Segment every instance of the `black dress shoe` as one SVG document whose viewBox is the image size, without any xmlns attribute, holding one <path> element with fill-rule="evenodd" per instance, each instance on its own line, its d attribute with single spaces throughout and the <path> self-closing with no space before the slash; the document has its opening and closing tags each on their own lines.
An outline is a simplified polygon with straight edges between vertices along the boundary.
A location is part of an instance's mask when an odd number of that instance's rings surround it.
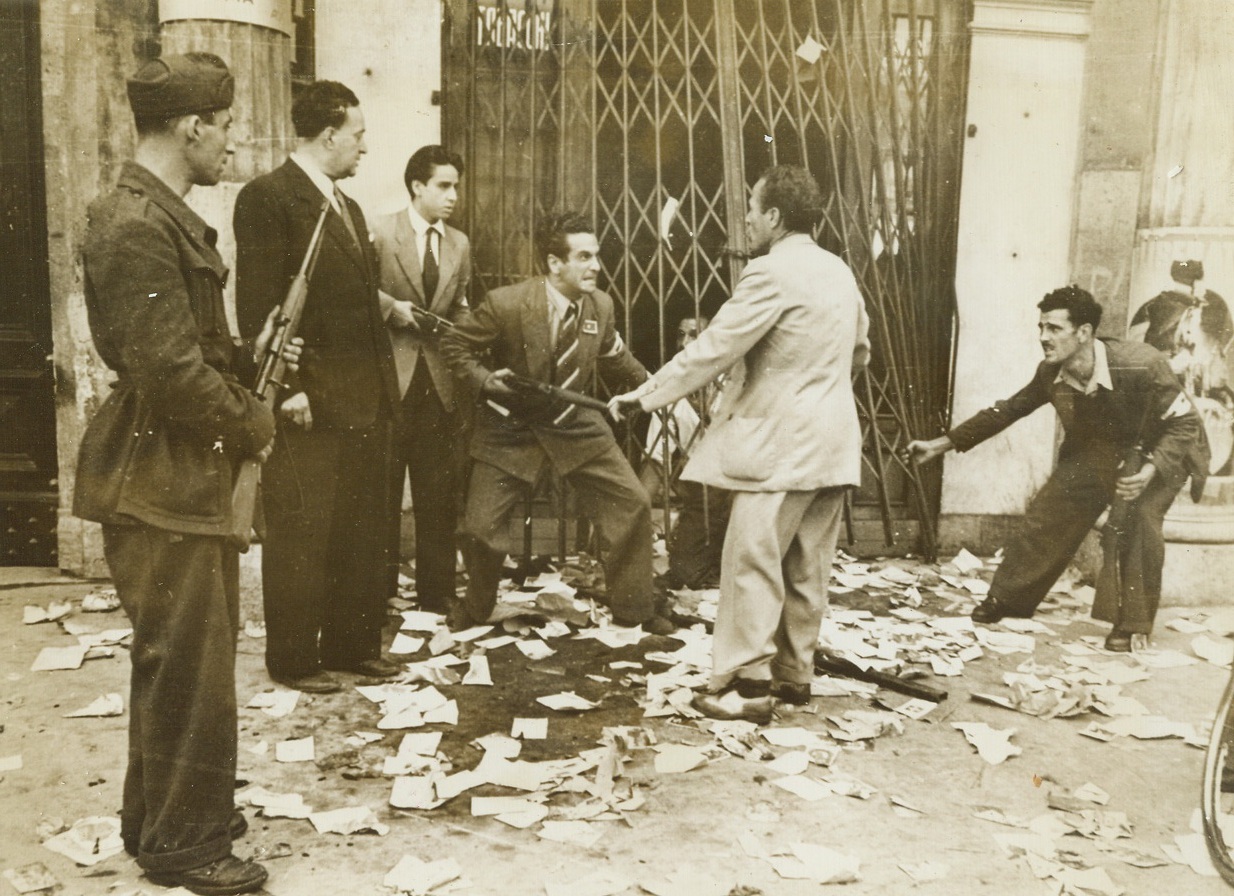
<svg viewBox="0 0 1234 896">
<path fill-rule="evenodd" d="M 248 831 L 249 825 L 247 819 L 241 810 L 235 809 L 230 817 L 228 827 L 228 833 L 231 840 L 239 839 Z M 136 857 L 139 850 L 137 844 L 128 840 L 124 840 L 124 849 L 131 856 Z"/>
<path fill-rule="evenodd" d="M 213 862 L 196 868 L 178 871 L 146 871 L 146 876 L 151 882 L 164 887 L 182 887 L 201 896 L 231 896 L 258 891 L 269 877 L 266 869 L 258 863 L 241 860 L 232 854 Z"/>
<path fill-rule="evenodd" d="M 799 706 L 809 705 L 811 698 L 811 688 L 809 683 L 796 683 L 776 680 L 772 682 L 770 690 L 771 696 L 783 703 Z"/>
<path fill-rule="evenodd" d="M 769 692 L 769 682 L 743 679 L 736 679 L 718 693 L 696 693 L 692 700 L 693 708 L 712 718 L 722 720 L 745 720 L 760 725 L 768 724 L 773 718 L 774 704 Z"/>
<path fill-rule="evenodd" d="M 321 694 L 339 692 L 342 687 L 341 683 L 326 671 L 318 671 L 300 676 L 286 676 L 270 673 L 271 680 L 288 688 L 306 693 Z"/>
<path fill-rule="evenodd" d="M 970 614 L 973 621 L 982 624 L 989 624 L 998 622 L 1010 614 L 1000 604 L 993 600 L 987 599 L 975 607 Z"/>
<path fill-rule="evenodd" d="M 326 666 L 332 671 L 337 671 L 351 673 L 366 677 L 387 679 L 396 677 L 404 671 L 404 667 L 397 663 L 380 657 L 376 657 L 344 666 Z"/>
<path fill-rule="evenodd" d="M 1142 634 L 1129 632 L 1114 628 L 1105 639 L 1104 646 L 1107 651 L 1125 653 L 1131 653 L 1138 647 L 1146 647 L 1147 636 Z"/>
<path fill-rule="evenodd" d="M 678 628 L 670 619 L 660 615 L 654 615 L 647 619 L 640 622 L 620 620 L 614 617 L 613 624 L 622 628 L 633 628 L 641 625 L 645 634 L 662 636 L 671 634 Z"/>
</svg>

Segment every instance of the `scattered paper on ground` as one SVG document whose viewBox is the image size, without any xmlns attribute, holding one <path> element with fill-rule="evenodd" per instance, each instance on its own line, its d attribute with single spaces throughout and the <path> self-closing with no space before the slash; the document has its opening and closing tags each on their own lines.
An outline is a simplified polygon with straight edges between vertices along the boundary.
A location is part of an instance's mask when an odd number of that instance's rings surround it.
<svg viewBox="0 0 1234 896">
<path fill-rule="evenodd" d="M 982 759 L 991 764 L 1000 764 L 1008 758 L 1021 754 L 1021 748 L 1010 743 L 1010 739 L 1015 733 L 1015 729 L 1000 730 L 979 722 L 952 723 L 952 727 L 962 732 L 971 745 L 975 747 Z"/>
<path fill-rule="evenodd" d="M 86 706 L 65 714 L 64 718 L 105 717 L 110 717 L 124 715 L 124 704 L 122 694 L 112 692 L 99 697 Z"/>
<path fill-rule="evenodd" d="M 91 816 L 77 821 L 71 828 L 44 841 L 43 846 L 68 858 L 80 865 L 93 866 L 122 851 L 124 846 L 120 836 L 120 821 L 118 817 Z"/>
<path fill-rule="evenodd" d="M 315 760 L 315 750 L 314 739 L 311 735 L 304 738 L 283 741 L 276 744 L 276 761 L 286 763 L 310 761 Z"/>
</svg>

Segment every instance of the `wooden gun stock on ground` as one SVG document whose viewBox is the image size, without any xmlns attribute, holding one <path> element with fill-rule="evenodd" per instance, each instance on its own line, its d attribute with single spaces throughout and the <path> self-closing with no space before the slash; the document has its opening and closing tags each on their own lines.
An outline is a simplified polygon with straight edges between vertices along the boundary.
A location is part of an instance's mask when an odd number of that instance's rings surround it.
<svg viewBox="0 0 1234 896">
<path fill-rule="evenodd" d="M 919 681 L 900 677 L 889 673 L 867 670 L 825 648 L 819 648 L 814 655 L 814 669 L 817 673 L 839 676 L 869 682 L 884 688 L 916 698 L 937 703 L 947 699 L 947 692 Z M 702 618 L 673 610 L 668 616 L 677 626 L 688 627 L 701 623 L 708 632 L 713 632 L 714 624 Z"/>
<path fill-rule="evenodd" d="M 296 335 L 307 296 L 308 286 L 315 266 L 325 224 L 331 206 L 328 200 L 323 205 L 321 213 L 309 242 L 303 262 L 274 318 L 274 329 L 261 360 L 253 391 L 260 401 L 274 411 L 289 366 L 283 357 L 284 350 Z M 250 547 L 260 476 L 261 463 L 255 456 L 242 460 L 233 488 L 231 526 L 227 539 L 243 553 Z"/>
<path fill-rule="evenodd" d="M 607 412 L 607 405 L 604 401 L 585 394 L 565 389 L 546 383 L 517 375 L 510 375 L 505 379 L 505 383 L 517 392 L 528 393 L 539 393 L 551 399 L 597 410 L 603 413 Z"/>
</svg>

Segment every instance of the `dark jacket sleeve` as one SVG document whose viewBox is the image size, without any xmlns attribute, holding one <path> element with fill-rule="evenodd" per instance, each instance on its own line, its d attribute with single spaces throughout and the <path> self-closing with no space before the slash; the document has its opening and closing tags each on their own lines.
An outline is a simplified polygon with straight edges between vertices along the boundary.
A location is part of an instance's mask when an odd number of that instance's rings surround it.
<svg viewBox="0 0 1234 896">
<path fill-rule="evenodd" d="M 1190 400 L 1186 412 L 1179 413 L 1178 400 L 1184 397 L 1182 387 L 1163 354 L 1150 363 L 1146 372 L 1147 379 L 1148 401 L 1145 411 L 1149 418 L 1145 441 L 1150 450 L 1149 458 L 1160 476 L 1169 483 L 1181 485 L 1189 476 L 1203 480 L 1207 475 L 1209 449 L 1201 418 Z"/>
<path fill-rule="evenodd" d="M 207 445 L 219 443 L 221 448 L 238 457 L 255 455 L 269 444 L 274 435 L 272 414 L 248 390 L 204 361 L 198 324 L 192 310 L 192 277 L 214 276 L 207 271 L 193 271 L 187 283 L 176 246 L 149 216 L 122 221 L 109 235 L 109 239 L 92 253 L 87 273 L 97 294 L 108 304 L 107 319 L 124 330 L 111 338 L 119 353 L 118 368 L 157 418 L 164 420 L 170 429 L 190 432 Z"/>
<path fill-rule="evenodd" d="M 466 311 L 456 320 L 454 328 L 445 331 L 441 337 L 440 348 L 442 355 L 455 377 L 466 384 L 474 395 L 479 395 L 484 383 L 492 372 L 485 362 L 489 350 L 497 341 L 501 333 L 501 323 L 490 297 L 486 296 L 476 308 Z"/>
<path fill-rule="evenodd" d="M 1042 365 L 1028 384 L 1009 398 L 995 403 L 992 407 L 986 408 L 950 430 L 947 435 L 957 451 L 967 451 L 1049 402 L 1050 397 L 1049 384 L 1054 375 Z"/>
<path fill-rule="evenodd" d="M 600 342 L 596 364 L 599 377 L 612 394 L 617 394 L 632 390 L 647 380 L 649 375 L 645 368 L 633 355 L 625 343 L 617 353 L 611 353 L 619 338 L 615 323 L 615 309 L 610 298 L 605 297 L 603 303 L 604 331 Z"/>
</svg>

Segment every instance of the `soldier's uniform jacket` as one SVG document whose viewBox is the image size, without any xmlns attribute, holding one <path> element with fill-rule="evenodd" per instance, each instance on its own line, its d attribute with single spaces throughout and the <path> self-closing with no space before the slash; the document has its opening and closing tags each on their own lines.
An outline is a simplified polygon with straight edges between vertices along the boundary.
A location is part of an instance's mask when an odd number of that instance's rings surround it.
<svg viewBox="0 0 1234 896">
<path fill-rule="evenodd" d="M 274 415 L 237 379 L 238 365 L 252 366 L 250 352 L 241 351 L 229 332 L 222 295 L 227 271 L 215 246 L 217 234 L 164 183 L 143 166 L 126 162 L 115 190 L 92 202 L 83 254 L 86 304 L 96 351 L 118 377 L 110 393 L 91 422 L 81 443 L 73 511 L 80 517 L 106 523 L 139 522 L 177 532 L 219 536 L 228 530 L 233 474 L 238 460 L 258 454 L 274 437 Z"/>
</svg>

